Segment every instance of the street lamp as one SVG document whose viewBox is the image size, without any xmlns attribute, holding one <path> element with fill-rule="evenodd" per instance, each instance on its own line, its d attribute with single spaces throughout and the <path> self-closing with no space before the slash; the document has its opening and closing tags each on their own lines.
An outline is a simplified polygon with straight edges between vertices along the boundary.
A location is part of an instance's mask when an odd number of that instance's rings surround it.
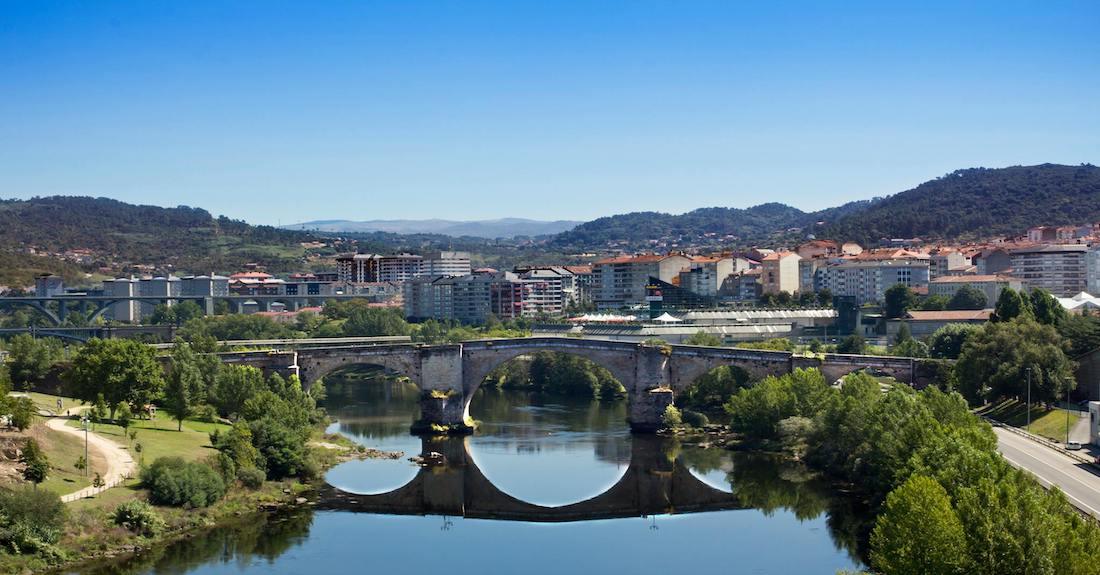
<svg viewBox="0 0 1100 575">
<path fill-rule="evenodd" d="M 1027 378 L 1027 404 L 1025 407 L 1027 422 L 1026 430 L 1030 433 L 1031 414 L 1030 416 L 1031 393 L 1031 377 L 1032 367 L 1026 368 Z"/>
<path fill-rule="evenodd" d="M 84 475 L 87 476 L 90 465 L 90 461 L 88 457 L 88 430 L 89 420 L 86 415 L 81 417 L 81 421 L 82 427 L 85 432 L 85 454 L 84 458 L 85 464 L 84 470 Z"/>
<path fill-rule="evenodd" d="M 1066 393 L 1065 397 L 1066 403 L 1066 443 L 1069 444 L 1070 430 L 1070 410 L 1069 395 L 1072 388 L 1073 379 L 1067 376 L 1065 379 L 1066 381 Z"/>
</svg>

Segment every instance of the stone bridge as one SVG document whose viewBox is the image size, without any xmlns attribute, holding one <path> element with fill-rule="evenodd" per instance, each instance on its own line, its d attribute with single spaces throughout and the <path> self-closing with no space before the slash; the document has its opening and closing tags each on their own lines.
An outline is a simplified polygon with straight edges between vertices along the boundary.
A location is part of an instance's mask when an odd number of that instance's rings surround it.
<svg viewBox="0 0 1100 575">
<path fill-rule="evenodd" d="M 631 441 L 631 460 L 623 476 L 603 493 L 576 503 L 555 507 L 539 505 L 520 500 L 499 489 L 483 474 L 469 454 L 467 440 L 458 438 L 422 439 L 423 453 L 438 452 L 445 456 L 445 464 L 425 467 L 406 485 L 387 493 L 372 495 L 351 494 L 330 486 L 322 492 L 317 508 L 397 515 L 441 515 L 471 518 L 550 523 L 688 513 L 746 508 L 733 494 L 713 487 L 697 478 L 677 459 L 670 460 L 666 443 L 674 440 L 657 437 L 638 437 Z"/>
<path fill-rule="evenodd" d="M 535 337 L 476 341 L 442 345 L 362 345 L 321 347 L 291 351 L 246 352 L 222 354 L 223 362 L 254 365 L 268 371 L 298 374 L 306 387 L 331 372 L 351 365 L 374 365 L 410 379 L 421 388 L 421 420 L 414 425 L 414 431 L 435 431 L 467 432 L 473 429 L 468 407 L 477 390 L 491 371 L 511 359 L 541 351 L 569 353 L 588 359 L 612 373 L 627 390 L 631 430 L 638 432 L 652 432 L 661 427 L 661 416 L 667 406 L 699 377 L 720 366 L 734 366 L 744 370 L 754 379 L 788 373 L 797 368 L 818 368 L 831 382 L 857 370 L 871 369 L 916 386 L 927 384 L 937 371 L 923 368 L 928 361 L 909 358 L 830 354 L 814 357 L 797 356 L 789 352 L 679 345 L 659 346 L 622 342 L 573 338 Z"/>
</svg>

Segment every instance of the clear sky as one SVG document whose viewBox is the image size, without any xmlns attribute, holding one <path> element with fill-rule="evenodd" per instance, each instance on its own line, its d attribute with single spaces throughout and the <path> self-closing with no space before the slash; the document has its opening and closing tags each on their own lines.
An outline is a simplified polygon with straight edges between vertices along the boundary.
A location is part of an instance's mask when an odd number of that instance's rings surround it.
<svg viewBox="0 0 1100 575">
<path fill-rule="evenodd" d="M 344 2 L 208 1 L 65 2 L 0 0 L 0 197 L 70 194 L 106 196 L 137 203 L 190 205 L 257 223 L 291 223 L 308 219 L 487 218 L 583 219 L 635 210 L 683 211 L 706 206 L 746 206 L 776 200 L 809 210 L 903 190 L 958 168 L 1043 163 L 1100 163 L 1100 1 L 892 2 L 698 2 L 352 1 Z"/>
</svg>

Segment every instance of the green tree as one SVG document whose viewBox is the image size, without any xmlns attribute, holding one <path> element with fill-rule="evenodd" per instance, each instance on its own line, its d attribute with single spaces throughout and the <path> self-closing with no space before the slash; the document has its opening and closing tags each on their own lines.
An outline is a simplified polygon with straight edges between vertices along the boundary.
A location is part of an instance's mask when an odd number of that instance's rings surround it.
<svg viewBox="0 0 1100 575">
<path fill-rule="evenodd" d="M 127 434 L 132 423 L 133 415 L 128 403 L 124 402 L 120 402 L 115 408 L 114 422 L 122 428 L 125 436 Z"/>
<path fill-rule="evenodd" d="M 871 535 L 871 560 L 876 569 L 887 575 L 963 574 L 967 572 L 966 540 L 961 521 L 953 509 L 946 491 L 936 480 L 918 475 L 910 478 L 887 497 L 884 511 L 879 515 Z"/>
<path fill-rule="evenodd" d="M 6 402 L 10 411 L 10 422 L 11 426 L 21 431 L 28 429 L 33 425 L 34 420 L 37 415 L 37 408 L 33 402 L 29 397 L 20 397 L 16 398 L 10 398 Z"/>
<path fill-rule="evenodd" d="M 895 345 L 899 345 L 904 343 L 913 339 L 910 329 L 907 322 L 901 322 L 897 333 L 895 337 Z"/>
<path fill-rule="evenodd" d="M 17 335 L 11 339 L 8 349 L 9 354 L 6 361 L 12 382 L 22 388 L 29 390 L 46 376 L 53 364 L 61 358 L 61 347 L 57 339 L 49 338 L 39 340 L 26 333 Z"/>
<path fill-rule="evenodd" d="M 171 367 L 164 392 L 165 406 L 170 415 L 177 420 L 177 430 L 182 432 L 182 421 L 190 415 L 194 404 L 195 396 L 201 396 L 204 384 L 198 359 L 188 343 L 181 340 L 177 340 L 173 349 Z"/>
<path fill-rule="evenodd" d="M 725 409 L 730 418 L 730 428 L 752 439 L 775 439 L 780 421 L 793 416 L 812 418 L 824 404 L 830 392 L 820 372 L 814 369 L 807 370 L 797 369 L 793 372 L 779 377 L 770 376 L 750 387 L 738 390 L 725 404 Z"/>
<path fill-rule="evenodd" d="M 76 356 L 68 374 L 76 398 L 89 402 L 102 395 L 112 408 L 112 419 L 114 406 L 124 401 L 141 409 L 159 395 L 164 385 L 163 370 L 157 361 L 153 348 L 133 340 L 121 339 L 102 340 L 92 339 L 84 345 Z"/>
<path fill-rule="evenodd" d="M 1029 300 L 1012 288 L 1004 288 L 999 295 L 994 311 L 991 317 L 991 321 L 996 322 L 1007 322 L 1019 317 L 1032 317 Z"/>
<path fill-rule="evenodd" d="M 1068 315 L 1056 328 L 1070 347 L 1069 355 L 1075 358 L 1100 347 L 1100 315 Z"/>
<path fill-rule="evenodd" d="M 956 359 L 959 355 L 966 340 L 976 333 L 981 331 L 981 326 L 954 323 L 946 325 L 936 330 L 932 335 L 929 341 L 929 355 L 934 358 L 943 359 Z"/>
<path fill-rule="evenodd" d="M 958 289 L 947 304 L 947 309 L 952 310 L 980 310 L 985 308 L 988 303 L 984 292 L 970 285 L 964 285 Z"/>
<path fill-rule="evenodd" d="M 31 482 L 37 487 L 38 484 L 46 480 L 49 470 L 49 464 L 48 457 L 39 445 L 37 441 L 32 438 L 27 438 L 24 443 L 19 460 L 24 466 L 22 473 L 24 479 Z"/>
<path fill-rule="evenodd" d="M 831 291 L 827 288 L 823 288 L 817 292 L 817 302 L 819 306 L 824 307 L 830 307 L 832 304 L 833 295 Z"/>
<path fill-rule="evenodd" d="M 185 301 L 171 306 L 161 304 L 155 306 L 154 310 L 150 317 L 149 322 L 155 325 L 175 325 L 179 326 L 185 324 L 193 319 L 201 318 L 205 315 L 203 310 L 198 304 L 193 301 Z"/>
<path fill-rule="evenodd" d="M 894 319 L 903 317 L 908 310 L 916 303 L 916 293 L 908 286 L 900 283 L 892 286 L 885 291 L 884 296 L 884 312 L 887 318 Z"/>
<path fill-rule="evenodd" d="M 246 401 L 265 388 L 262 372 L 255 367 L 242 365 L 226 365 L 220 370 L 215 383 L 211 403 L 217 407 L 223 416 L 232 417 L 239 415 Z"/>
<path fill-rule="evenodd" d="M 867 349 L 866 341 L 860 334 L 853 334 L 848 336 L 839 343 L 837 345 L 836 352 L 842 354 L 851 354 L 858 355 L 866 353 Z"/>
<path fill-rule="evenodd" d="M 950 300 L 947 296 L 938 294 L 930 294 L 930 295 L 919 297 L 916 302 L 911 308 L 926 311 L 941 311 L 947 309 Z"/>
<path fill-rule="evenodd" d="M 1026 394 L 1027 368 L 1031 369 L 1031 395 L 1039 401 L 1053 402 L 1066 391 L 1067 381 L 1073 386 L 1073 364 L 1064 353 L 1065 343 L 1054 328 L 1025 318 L 1012 321 L 986 324 L 981 331 L 968 337 L 956 364 L 956 370 L 964 395 L 972 402 L 1012 397 L 1020 398 Z"/>
<path fill-rule="evenodd" d="M 684 341 L 685 344 L 690 345 L 716 347 L 722 347 L 722 339 L 716 335 L 707 333 L 701 329 Z"/>
<path fill-rule="evenodd" d="M 1045 325 L 1058 326 L 1067 318 L 1068 314 L 1065 308 L 1048 292 L 1040 288 L 1033 288 L 1029 296 L 1029 306 L 1036 321 Z"/>
</svg>

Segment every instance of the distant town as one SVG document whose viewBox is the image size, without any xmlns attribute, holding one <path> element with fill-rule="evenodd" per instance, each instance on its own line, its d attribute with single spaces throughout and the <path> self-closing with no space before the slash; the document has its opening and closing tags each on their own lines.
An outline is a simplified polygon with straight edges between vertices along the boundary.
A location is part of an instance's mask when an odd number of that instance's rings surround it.
<svg viewBox="0 0 1100 575">
<path fill-rule="evenodd" d="M 256 266 L 227 275 L 136 275 L 106 279 L 93 289 L 70 288 L 56 275 L 40 274 L 32 288 L 8 290 L 0 305 L 10 310 L 33 300 L 55 325 L 149 323 L 159 305 L 170 307 L 182 301 L 195 301 L 206 314 L 255 314 L 291 324 L 301 313 L 320 313 L 327 302 L 342 299 L 366 299 L 372 307 L 400 309 L 409 321 L 435 320 L 478 325 L 490 320 L 533 320 L 544 333 L 581 335 L 631 341 L 655 338 L 678 343 L 703 330 L 728 344 L 770 338 L 820 338 L 859 334 L 869 339 L 893 337 L 904 322 L 915 336 L 923 337 L 950 323 L 985 324 L 1002 290 L 1046 290 L 1071 313 L 1100 308 L 1100 267 L 1100 223 L 1071 226 L 1035 227 L 1018 237 L 966 245 L 929 245 L 916 238 L 886 240 L 872 247 L 807 237 L 802 244 L 722 253 L 622 253 L 590 258 L 586 265 L 518 266 L 510 270 L 472 267 L 470 253 L 461 251 L 387 254 L 345 253 L 327 259 L 327 271 L 292 273 L 277 277 Z M 888 289 L 900 285 L 908 287 L 916 299 L 901 317 L 887 317 L 882 308 Z M 970 297 L 956 298 L 961 289 Z"/>
</svg>

